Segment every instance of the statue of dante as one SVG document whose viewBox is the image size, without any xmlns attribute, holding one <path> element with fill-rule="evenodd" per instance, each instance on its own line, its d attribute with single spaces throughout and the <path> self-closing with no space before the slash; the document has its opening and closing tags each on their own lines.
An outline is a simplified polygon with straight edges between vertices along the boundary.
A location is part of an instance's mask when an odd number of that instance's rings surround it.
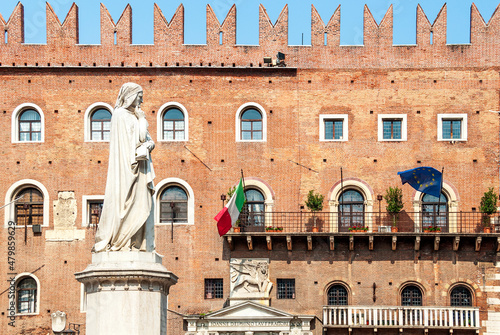
<svg viewBox="0 0 500 335">
<path fill-rule="evenodd" d="M 144 113 L 140 108 L 143 96 L 143 91 L 140 85 L 132 83 L 126 83 L 121 87 L 111 120 L 109 162 L 106 187 L 102 213 L 96 236 L 94 252 L 109 251 L 123 251 L 136 250 L 154 252 L 154 221 L 152 196 L 154 192 L 153 180 L 155 176 L 149 152 L 154 149 L 154 144 L 147 130 L 148 126 Z"/>
</svg>

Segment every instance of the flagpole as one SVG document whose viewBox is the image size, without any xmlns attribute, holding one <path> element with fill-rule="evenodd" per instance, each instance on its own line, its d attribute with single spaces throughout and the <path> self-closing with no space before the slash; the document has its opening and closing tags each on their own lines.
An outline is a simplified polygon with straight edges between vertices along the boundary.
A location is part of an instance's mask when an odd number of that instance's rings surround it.
<svg viewBox="0 0 500 335">
<path fill-rule="evenodd" d="M 442 189 L 444 178 L 444 167 L 442 167 L 442 171 L 440 189 L 438 201 L 438 213 L 437 211 L 438 221 L 439 219 L 440 212 L 441 200 L 441 195 Z"/>
<path fill-rule="evenodd" d="M 343 192 L 343 172 L 342 167 L 340 167 L 341 177 L 341 188 L 340 192 L 341 200 L 341 212 L 340 225 L 339 229 L 342 225 L 343 215 L 343 212 L 344 198 L 342 194 Z"/>
</svg>

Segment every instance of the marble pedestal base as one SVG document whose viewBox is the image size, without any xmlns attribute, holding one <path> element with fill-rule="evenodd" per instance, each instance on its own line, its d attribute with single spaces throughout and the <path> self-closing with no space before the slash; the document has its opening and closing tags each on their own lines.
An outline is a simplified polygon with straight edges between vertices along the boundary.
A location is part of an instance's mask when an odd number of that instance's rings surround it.
<svg viewBox="0 0 500 335">
<path fill-rule="evenodd" d="M 102 252 L 92 254 L 92 263 L 83 271 L 75 274 L 77 280 L 85 285 L 86 303 L 86 333 L 94 335 L 107 335 L 111 334 L 130 335 L 140 335 L 144 334 L 159 335 L 165 335 L 167 326 L 167 298 L 170 286 L 175 285 L 178 278 L 161 264 L 161 256 L 156 253 L 128 251 L 130 252 Z"/>
</svg>

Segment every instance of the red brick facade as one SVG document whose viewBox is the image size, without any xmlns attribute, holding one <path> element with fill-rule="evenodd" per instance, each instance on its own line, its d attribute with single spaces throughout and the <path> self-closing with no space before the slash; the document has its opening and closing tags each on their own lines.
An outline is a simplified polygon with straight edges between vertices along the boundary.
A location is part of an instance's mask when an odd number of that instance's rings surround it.
<svg viewBox="0 0 500 335">
<path fill-rule="evenodd" d="M 412 46 L 392 46 L 392 6 L 378 26 L 365 6 L 364 46 L 339 46 L 340 7 L 326 25 L 312 7 L 312 46 L 288 46 L 288 6 L 273 25 L 261 4 L 259 18 L 260 46 L 236 45 L 236 6 L 220 24 L 211 7 L 207 5 L 207 45 L 183 45 L 184 9 L 181 4 L 170 21 L 154 6 L 155 45 L 132 45 L 132 8 L 128 5 L 116 24 L 102 4 L 101 9 L 101 45 L 78 45 L 78 7 L 74 4 L 62 24 L 47 3 L 47 45 L 24 45 L 23 5 L 19 3 L 7 22 L 0 16 L 0 31 L 8 30 L 8 44 L 0 37 L 0 131 L 3 172 L 0 176 L 0 197 L 9 203 L 8 192 L 19 180 L 34 180 L 46 187 L 49 202 L 48 225 L 36 236 L 29 228 L 24 242 L 25 228 L 16 228 L 15 271 L 8 270 L 8 226 L 0 231 L 0 304 L 2 312 L 1 334 L 48 334 L 51 326 L 50 314 L 58 310 L 66 312 L 70 322 L 85 324 L 85 313 L 80 313 L 80 286 L 73 274 L 84 269 L 90 262 L 94 230 L 82 227 L 83 197 L 104 194 L 108 157 L 108 143 L 85 141 L 85 110 L 98 101 L 113 106 L 119 89 L 124 82 L 135 82 L 143 86 L 146 115 L 156 147 L 153 153 L 157 184 L 168 178 L 178 178 L 192 187 L 194 200 L 194 225 L 175 225 L 172 240 L 170 224 L 156 226 L 156 245 L 166 267 L 180 278 L 169 294 L 169 309 L 184 315 L 220 310 L 229 294 L 229 258 L 270 258 L 270 279 L 296 278 L 296 300 L 278 300 L 273 288 L 271 306 L 291 313 L 316 315 L 314 334 L 322 334 L 322 310 L 330 283 L 339 282 L 348 286 L 350 305 L 400 306 L 400 291 L 408 282 L 421 285 L 424 306 L 450 306 L 449 289 L 460 282 L 470 288 L 483 321 L 488 320 L 488 312 L 500 312 L 500 306 L 491 302 L 500 297 L 492 287 L 498 286 L 497 235 L 484 236 L 479 251 L 475 251 L 478 234 L 463 235 L 456 251 L 451 237 L 444 238 L 436 251 L 434 238 L 422 238 L 420 250 L 415 250 L 415 235 L 399 236 L 395 251 L 390 238 L 376 238 L 371 251 L 367 239 L 355 239 L 354 251 L 350 249 L 348 235 L 337 236 L 333 251 L 325 234 L 312 237 L 313 250 L 308 250 L 306 237 L 293 239 L 293 251 L 289 251 L 285 239 L 275 239 L 270 251 L 264 239 L 255 238 L 252 251 L 244 240 L 235 235 L 234 251 L 230 249 L 226 239 L 219 237 L 213 218 L 221 208 L 220 196 L 238 182 L 242 168 L 247 179 L 259 179 L 268 185 L 273 199 L 265 199 L 274 212 L 299 212 L 311 188 L 325 195 L 325 213 L 333 206 L 332 191 L 341 178 L 358 180 L 368 186 L 374 213 L 378 211 L 377 195 L 396 184 L 404 190 L 405 211 L 414 212 L 415 190 L 401 184 L 396 172 L 419 166 L 444 167 L 444 182 L 455 192 L 454 212 L 469 212 L 478 207 L 482 194 L 490 187 L 499 190 L 499 121 L 498 114 L 500 82 L 500 14 L 496 10 L 487 25 L 473 4 L 471 11 L 471 43 L 466 45 L 446 45 L 446 5 L 431 25 L 420 6 L 417 10 L 417 44 Z M 15 317 L 16 328 L 8 326 L 8 279 L 11 273 L 33 273 L 40 282 L 39 312 Z M 77 202 L 75 228 L 86 231 L 84 240 L 52 241 L 45 234 L 54 228 L 55 213 L 53 203 L 61 192 L 73 191 Z M 189 141 L 171 142 L 158 140 L 157 126 L 160 107 L 169 101 L 184 105 L 189 115 Z M 44 140 L 40 143 L 17 143 L 12 139 L 14 110 L 24 103 L 34 104 L 44 112 Z M 236 141 L 237 110 L 249 102 L 263 107 L 267 126 L 267 141 L 255 142 Z M 407 141 L 387 142 L 378 140 L 378 114 L 407 114 Z M 467 116 L 467 141 L 438 141 L 438 114 L 463 114 Z M 320 114 L 348 114 L 348 141 L 336 142 L 320 141 Z M 224 299 L 204 300 L 204 278 L 224 278 Z M 169 312 L 168 334 L 184 334 L 182 317 Z M 262 58 L 285 52 L 287 67 L 267 67 Z M 329 330 L 328 334 L 347 333 L 347 328 Z M 491 334 L 483 323 L 480 333 Z M 373 283 L 377 286 L 374 300 Z"/>
</svg>

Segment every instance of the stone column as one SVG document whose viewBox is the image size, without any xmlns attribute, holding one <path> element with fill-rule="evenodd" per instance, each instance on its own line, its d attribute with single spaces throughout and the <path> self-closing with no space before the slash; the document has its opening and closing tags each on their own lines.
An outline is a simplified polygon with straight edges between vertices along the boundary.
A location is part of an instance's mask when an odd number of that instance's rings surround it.
<svg viewBox="0 0 500 335">
<path fill-rule="evenodd" d="M 86 333 L 94 335 L 106 335 L 110 334 L 133 335 L 149 334 L 154 335 L 166 335 L 167 321 L 167 298 L 170 286 L 175 285 L 178 278 L 161 264 L 161 256 L 154 252 L 129 252 L 102 252 L 92 254 L 92 263 L 83 271 L 75 274 L 77 280 L 85 285 L 86 303 Z"/>
</svg>

